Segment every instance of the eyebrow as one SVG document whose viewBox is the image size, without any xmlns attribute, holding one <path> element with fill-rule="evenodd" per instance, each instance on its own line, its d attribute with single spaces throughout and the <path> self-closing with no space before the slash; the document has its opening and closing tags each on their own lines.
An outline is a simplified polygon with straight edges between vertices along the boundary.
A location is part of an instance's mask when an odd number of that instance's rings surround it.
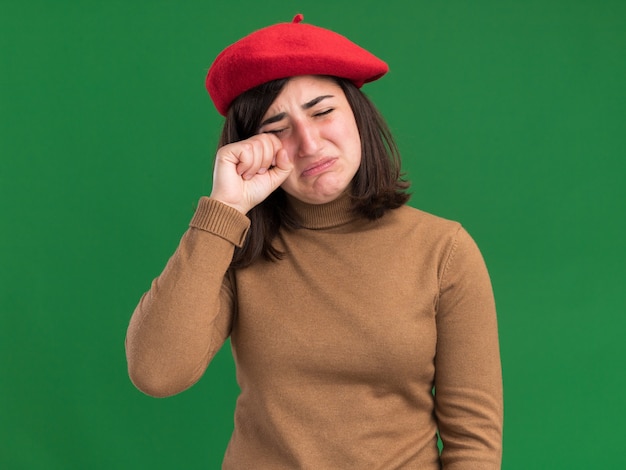
<svg viewBox="0 0 626 470">
<path fill-rule="evenodd" d="M 332 95 L 322 95 L 302 105 L 302 109 L 306 110 L 311 108 L 323 100 L 327 98 L 331 98 L 334 96 Z"/>
<path fill-rule="evenodd" d="M 302 109 L 307 110 L 313 107 L 325 99 L 334 97 L 334 95 L 321 95 L 305 103 L 301 107 Z M 280 121 L 285 118 L 286 114 L 287 113 L 283 112 L 272 116 L 261 122 L 260 127 L 276 122 Z"/>
</svg>

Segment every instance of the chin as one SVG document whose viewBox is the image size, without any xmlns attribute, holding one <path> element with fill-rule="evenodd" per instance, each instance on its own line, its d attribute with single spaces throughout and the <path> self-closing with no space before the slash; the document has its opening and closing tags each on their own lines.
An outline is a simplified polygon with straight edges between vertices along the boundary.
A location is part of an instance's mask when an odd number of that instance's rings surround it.
<svg viewBox="0 0 626 470">
<path fill-rule="evenodd" d="M 283 186 L 283 189 L 291 196 L 305 203 L 312 204 L 323 204 L 331 202 L 340 197 L 347 191 L 350 184 L 345 185 L 343 184 L 327 184 L 321 185 L 319 183 L 317 189 L 309 187 L 306 191 L 297 190 L 296 188 L 291 188 Z M 326 181 L 326 183 L 331 183 L 330 181 Z"/>
<path fill-rule="evenodd" d="M 343 191 L 339 191 L 328 193 L 312 195 L 303 199 L 302 198 L 303 202 L 307 202 L 313 204 L 323 204 L 331 202 L 342 196 L 346 190 L 341 190 Z"/>
</svg>

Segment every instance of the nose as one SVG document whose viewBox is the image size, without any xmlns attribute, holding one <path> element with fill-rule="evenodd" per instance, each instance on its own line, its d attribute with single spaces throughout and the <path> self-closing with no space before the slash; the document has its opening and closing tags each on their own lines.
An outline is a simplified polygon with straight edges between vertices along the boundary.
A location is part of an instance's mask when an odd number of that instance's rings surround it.
<svg viewBox="0 0 626 470">
<path fill-rule="evenodd" d="M 312 123 L 306 122 L 299 122 L 294 126 L 297 139 L 298 148 L 297 155 L 300 157 L 305 157 L 312 156 L 318 153 L 321 147 L 321 141 L 319 131 Z"/>
</svg>

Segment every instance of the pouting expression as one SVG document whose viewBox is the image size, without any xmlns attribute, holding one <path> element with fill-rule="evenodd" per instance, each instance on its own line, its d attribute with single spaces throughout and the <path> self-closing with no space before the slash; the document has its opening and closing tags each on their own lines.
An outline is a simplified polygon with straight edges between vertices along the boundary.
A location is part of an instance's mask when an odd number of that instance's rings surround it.
<svg viewBox="0 0 626 470">
<path fill-rule="evenodd" d="M 263 117 L 259 132 L 264 133 L 272 133 L 278 137 L 294 165 L 294 169 L 281 187 L 290 195 L 306 203 L 317 204 L 329 202 L 340 196 L 350 185 L 360 165 L 361 159 L 361 143 L 359 133 L 352 110 L 341 87 L 330 78 L 315 76 L 298 76 L 289 80 Z"/>
</svg>

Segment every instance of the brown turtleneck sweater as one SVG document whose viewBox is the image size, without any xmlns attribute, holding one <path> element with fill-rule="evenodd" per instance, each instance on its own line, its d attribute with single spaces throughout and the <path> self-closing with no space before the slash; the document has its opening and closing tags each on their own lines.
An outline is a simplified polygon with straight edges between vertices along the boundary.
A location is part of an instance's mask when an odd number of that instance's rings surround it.
<svg viewBox="0 0 626 470">
<path fill-rule="evenodd" d="M 275 244 L 289 255 L 279 262 L 258 261 L 250 267 L 232 272 L 227 270 L 235 247 L 243 242 L 250 221 L 234 209 L 204 197 L 172 258 L 137 306 L 128 329 L 126 346 L 130 377 L 138 388 L 152 396 L 167 396 L 180 392 L 195 383 L 230 334 L 241 393 L 236 404 L 235 428 L 224 459 L 223 469 L 405 469 L 488 470 L 501 468 L 502 388 L 495 308 L 489 277 L 478 248 L 459 224 L 404 206 L 373 222 L 351 216 L 346 198 L 322 206 L 290 201 L 305 228 L 281 233 Z M 437 429 L 445 446 L 440 458 L 436 443 Z"/>
</svg>

